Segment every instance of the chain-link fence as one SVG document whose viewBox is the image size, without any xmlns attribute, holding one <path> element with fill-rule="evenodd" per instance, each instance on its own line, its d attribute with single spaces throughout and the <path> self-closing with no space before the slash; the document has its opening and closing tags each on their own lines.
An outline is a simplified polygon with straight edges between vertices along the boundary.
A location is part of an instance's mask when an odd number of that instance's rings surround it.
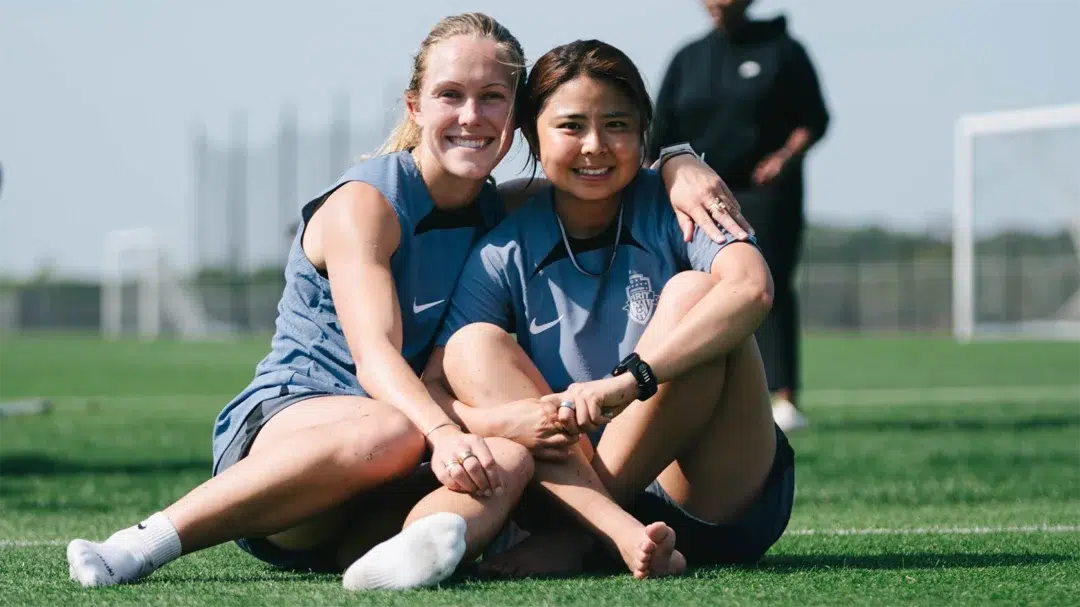
<svg viewBox="0 0 1080 607">
<path fill-rule="evenodd" d="M 934 259 L 912 259 L 841 262 L 810 262 L 802 265 L 797 277 L 802 323 L 808 331 L 894 331 L 949 332 L 952 324 L 952 261 L 946 257 Z M 1031 255 L 984 257 L 978 267 L 977 282 L 983 291 L 981 312 L 986 322 L 1009 322 L 1033 318 L 1051 318 L 1067 313 L 1068 298 L 1080 288 L 1076 255 Z M 100 286 L 92 283 L 49 284 L 45 283 L 5 287 L 0 293 L 0 327 L 4 330 L 68 329 L 97 331 L 100 317 Z M 202 304 L 208 316 L 220 326 L 230 326 L 242 331 L 271 332 L 282 287 L 279 268 L 234 279 L 205 275 L 186 284 Z M 134 326 L 136 283 L 130 283 L 124 289 L 125 326 Z"/>
</svg>

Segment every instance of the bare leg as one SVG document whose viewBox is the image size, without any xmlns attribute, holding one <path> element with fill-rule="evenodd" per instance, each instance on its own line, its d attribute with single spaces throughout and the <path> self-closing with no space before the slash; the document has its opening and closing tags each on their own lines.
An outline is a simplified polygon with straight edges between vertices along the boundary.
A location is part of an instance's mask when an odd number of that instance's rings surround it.
<svg viewBox="0 0 1080 607">
<path fill-rule="evenodd" d="M 533 459 L 524 447 L 506 439 L 490 438 L 485 440 L 495 460 L 506 474 L 504 488 L 491 497 L 476 497 L 470 494 L 452 491 L 440 485 L 433 474 L 408 479 L 375 494 L 368 502 L 386 524 L 361 526 L 350 530 L 349 535 L 338 551 L 338 562 L 346 566 L 361 556 L 371 547 L 423 517 L 440 512 L 451 512 L 461 516 L 467 521 L 466 544 L 466 559 L 478 556 L 485 546 L 493 540 L 509 517 L 533 475 Z"/>
<path fill-rule="evenodd" d="M 181 555 L 243 537 L 266 537 L 284 548 L 331 547 L 344 524 L 343 505 L 351 498 L 415 469 L 425 448 L 422 437 L 405 416 L 393 408 L 368 399 L 356 397 L 319 397 L 295 404 L 270 419 L 257 437 L 249 456 L 187 494 L 164 511 L 153 515 L 134 527 L 120 530 L 102 543 L 76 539 L 68 544 L 67 555 L 70 577 L 85 586 L 104 586 L 136 581 Z"/>
<path fill-rule="evenodd" d="M 338 534 L 345 522 L 345 512 L 340 506 L 353 497 L 415 469 L 423 455 L 424 441 L 417 428 L 397 409 L 364 397 L 317 397 L 293 405 L 271 418 L 256 438 L 248 456 L 224 472 L 199 486 L 163 511 L 178 531 L 184 554 L 243 537 L 266 537 L 286 549 L 306 549 L 325 544 Z"/>
<path fill-rule="evenodd" d="M 734 350 L 662 386 L 655 397 L 646 402 L 635 402 L 607 426 L 591 465 L 615 501 L 625 504 L 656 478 L 673 499 L 697 517 L 712 522 L 725 522 L 738 516 L 760 493 L 772 464 L 776 449 L 771 410 L 762 362 L 753 338 L 749 337 Z M 531 392 L 522 386 L 534 382 L 538 372 L 514 340 L 490 327 L 465 328 L 460 354 L 451 359 L 449 347 L 447 373 L 460 398 L 478 407 L 550 393 L 548 386 L 538 383 Z M 673 326 L 712 288 L 716 279 L 705 273 L 685 272 L 668 281 L 649 327 L 635 349 L 647 362 L 650 350 L 669 335 Z M 492 392 L 505 390 L 500 399 Z"/>
<path fill-rule="evenodd" d="M 730 353 L 662 385 L 654 397 L 645 402 L 635 402 L 607 426 L 592 463 L 617 500 L 629 500 L 656 478 L 674 500 L 700 519 L 722 523 L 737 516 L 759 495 L 775 455 L 775 437 L 769 396 L 762 364 L 753 336 L 748 338 Z M 715 277 L 699 272 L 683 272 L 666 284 L 651 321 L 636 350 L 648 362 L 649 352 L 670 335 L 673 328 L 715 283 Z"/>
<path fill-rule="evenodd" d="M 681 573 L 685 563 L 680 553 L 674 551 L 674 533 L 663 524 L 645 526 L 615 503 L 580 448 L 575 448 L 570 458 L 562 462 L 537 461 L 535 478 L 541 487 L 558 501 L 566 505 L 571 513 L 621 557 L 636 578 Z M 511 401 L 538 397 L 551 392 L 535 367 L 512 337 L 497 327 L 485 324 L 475 324 L 458 331 L 447 345 L 444 366 L 453 391 L 458 398 L 478 408 L 497 406 Z"/>
<path fill-rule="evenodd" d="M 355 525 L 337 549 L 338 564 L 348 567 L 343 580 L 346 589 L 407 588 L 437 583 L 452 573 L 459 564 L 473 560 L 495 536 L 508 519 L 533 474 L 532 457 L 524 447 L 506 439 L 489 438 L 487 444 L 503 475 L 504 485 L 490 498 L 452 491 L 441 486 L 431 473 L 415 475 L 370 494 L 358 511 Z M 401 532 L 389 538 L 378 535 L 395 526 Z"/>
<path fill-rule="evenodd" d="M 491 439 L 488 443 L 497 462 L 509 473 L 508 486 L 500 495 L 481 499 L 440 487 L 436 480 L 404 482 L 393 507 L 380 504 L 373 522 L 383 520 L 383 525 L 356 525 L 367 518 L 367 512 L 357 522 L 357 502 L 347 500 L 415 470 L 422 455 L 423 439 L 409 420 L 393 408 L 371 400 L 348 397 L 324 397 L 297 403 L 273 417 L 255 439 L 248 457 L 179 500 L 165 511 L 180 535 L 185 552 L 240 537 L 267 537 L 272 542 L 285 549 L 302 550 L 322 546 L 340 539 L 345 528 L 350 530 L 349 545 L 339 547 L 339 564 L 346 565 L 417 518 L 440 511 L 459 513 L 470 523 L 466 543 L 476 552 L 494 537 L 532 476 L 532 461 L 526 449 L 508 440 Z M 227 487 L 228 496 L 213 495 L 219 486 Z M 399 453 L 403 447 L 417 447 L 417 452 Z M 393 432 L 399 432 L 403 440 L 396 440 Z"/>
</svg>

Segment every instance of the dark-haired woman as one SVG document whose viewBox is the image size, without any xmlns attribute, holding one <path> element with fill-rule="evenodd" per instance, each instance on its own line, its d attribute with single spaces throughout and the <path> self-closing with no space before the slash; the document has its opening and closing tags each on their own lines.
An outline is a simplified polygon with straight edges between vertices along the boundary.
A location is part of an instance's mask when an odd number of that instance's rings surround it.
<svg viewBox="0 0 1080 607">
<path fill-rule="evenodd" d="M 793 454 L 783 434 L 773 423 L 764 369 L 752 334 L 771 306 L 772 285 L 768 269 L 755 243 L 730 239 L 718 244 L 699 232 L 685 243 L 658 175 L 640 167 L 652 108 L 639 72 L 623 52 L 599 41 L 579 41 L 550 50 L 532 67 L 525 92 L 528 111 L 520 123 L 532 152 L 551 184 L 481 240 L 464 269 L 425 377 L 435 393 L 440 386 L 448 391 L 443 407 L 474 434 L 509 438 L 528 447 L 536 459 L 535 483 L 640 578 L 681 573 L 686 566 L 756 562 L 781 535 L 790 517 L 794 485 Z M 572 529 L 539 532 L 496 559 L 494 568 L 511 574 L 532 575 L 573 571 L 588 547 Z"/>
</svg>

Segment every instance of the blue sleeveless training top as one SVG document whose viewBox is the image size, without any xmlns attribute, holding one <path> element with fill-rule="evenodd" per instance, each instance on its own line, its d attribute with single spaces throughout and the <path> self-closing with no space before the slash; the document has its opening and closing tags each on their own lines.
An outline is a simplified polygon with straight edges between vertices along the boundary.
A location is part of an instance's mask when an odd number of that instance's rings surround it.
<svg viewBox="0 0 1080 607">
<path fill-rule="evenodd" d="M 401 228 L 400 244 L 391 259 L 391 269 L 401 310 L 403 336 L 402 355 L 418 375 L 423 370 L 463 266 L 474 243 L 503 217 L 503 206 L 492 184 L 486 184 L 472 205 L 451 212 L 435 207 L 410 152 L 401 152 L 378 156 L 354 165 L 333 185 L 303 207 L 301 224 L 291 247 L 285 271 L 286 284 L 280 302 L 270 353 L 258 363 L 253 381 L 218 415 L 213 438 L 215 468 L 220 456 L 247 417 L 261 401 L 286 393 L 319 392 L 347 395 L 366 395 L 355 374 L 355 368 L 334 305 L 327 276 L 312 265 L 301 246 L 303 233 L 312 215 L 333 191 L 350 181 L 361 181 L 378 189 L 395 211 Z"/>
</svg>

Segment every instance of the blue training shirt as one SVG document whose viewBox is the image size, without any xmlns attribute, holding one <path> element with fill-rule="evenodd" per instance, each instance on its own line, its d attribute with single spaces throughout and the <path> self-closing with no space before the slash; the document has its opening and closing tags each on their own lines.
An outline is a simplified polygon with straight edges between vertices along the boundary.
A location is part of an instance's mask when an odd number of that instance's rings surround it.
<svg viewBox="0 0 1080 607">
<path fill-rule="evenodd" d="M 423 369 L 465 261 L 477 239 L 502 219 L 505 210 L 493 185 L 486 183 L 475 201 L 465 208 L 449 211 L 436 208 L 409 151 L 376 156 L 353 166 L 334 184 L 302 208 L 300 226 L 291 247 L 285 271 L 286 284 L 278 308 L 278 315 L 270 353 L 257 365 L 253 381 L 218 415 L 213 438 L 215 465 L 245 419 L 264 400 L 285 393 L 321 392 L 345 395 L 367 395 L 356 376 L 356 369 L 337 315 L 326 274 L 312 266 L 301 245 L 303 233 L 316 210 L 338 188 L 351 181 L 365 182 L 376 188 L 391 205 L 401 226 L 400 244 L 391 258 L 391 270 L 401 310 L 403 337 L 401 354 L 418 375 Z"/>
<path fill-rule="evenodd" d="M 536 195 L 481 240 L 465 266 L 437 343 L 444 346 L 455 331 L 473 322 L 487 322 L 513 333 L 553 390 L 562 392 L 570 383 L 597 380 L 609 374 L 619 361 L 634 350 L 653 313 L 660 291 L 675 274 L 690 269 L 708 272 L 717 253 L 735 239 L 728 233 L 725 244 L 717 244 L 698 228 L 691 243 L 685 242 L 661 178 L 654 170 L 642 169 L 622 194 L 622 227 L 616 220 L 604 233 L 589 239 L 567 239 L 579 265 L 593 277 L 578 270 L 569 254 L 557 221 L 551 187 Z M 619 242 L 613 264 L 605 273 L 617 238 Z"/>
</svg>

